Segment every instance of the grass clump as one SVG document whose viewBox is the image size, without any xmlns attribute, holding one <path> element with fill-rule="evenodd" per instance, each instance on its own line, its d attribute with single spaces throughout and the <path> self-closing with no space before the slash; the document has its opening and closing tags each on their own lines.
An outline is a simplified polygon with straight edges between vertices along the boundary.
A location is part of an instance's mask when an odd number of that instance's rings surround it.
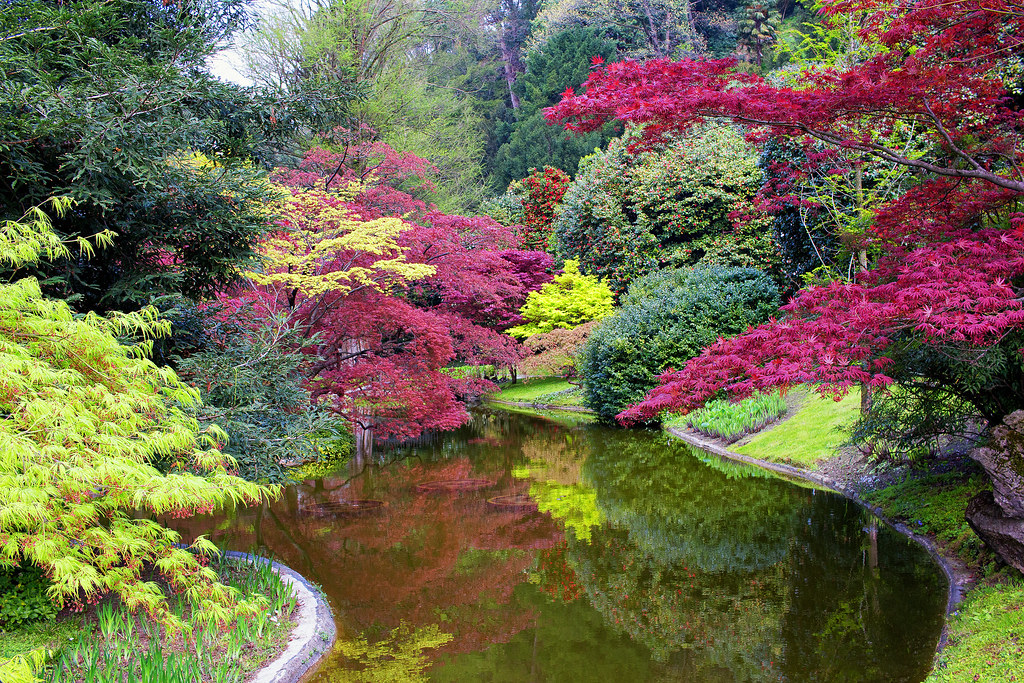
<svg viewBox="0 0 1024 683">
<path fill-rule="evenodd" d="M 778 394 L 759 394 L 738 402 L 732 402 L 725 399 L 710 401 L 703 407 L 684 416 L 683 423 L 703 435 L 724 440 L 729 443 L 735 442 L 744 436 L 758 431 L 777 419 L 786 412 L 786 401 Z"/>
<path fill-rule="evenodd" d="M 941 653 L 926 683 L 958 683 L 962 681 L 1024 681 L 1024 584 L 1018 580 L 1000 585 L 983 586 L 973 589 L 949 622 L 949 644 Z"/>
<path fill-rule="evenodd" d="M 859 391 L 853 390 L 839 402 L 814 396 L 809 396 L 793 416 L 772 429 L 758 433 L 734 450 L 740 453 L 765 460 L 795 464 L 813 469 L 820 461 L 833 457 L 846 438 L 846 433 L 859 415 L 860 397 Z"/>
<path fill-rule="evenodd" d="M 57 682 L 92 681 L 99 683 L 122 681 L 144 681 L 152 683 L 191 683 L 198 680 L 216 683 L 239 683 L 287 645 L 288 634 L 294 626 L 291 616 L 296 607 L 296 599 L 290 587 L 264 562 L 251 563 L 220 559 L 214 568 L 224 583 L 246 596 L 255 596 L 262 608 L 253 614 L 239 617 L 225 629 L 207 619 L 190 598 L 182 594 L 168 598 L 172 611 L 186 625 L 181 631 L 169 631 L 160 623 L 143 612 L 133 613 L 115 598 L 108 599 L 86 613 L 22 626 L 0 636 L 0 663 L 34 653 L 53 653 L 38 680 Z"/>
</svg>

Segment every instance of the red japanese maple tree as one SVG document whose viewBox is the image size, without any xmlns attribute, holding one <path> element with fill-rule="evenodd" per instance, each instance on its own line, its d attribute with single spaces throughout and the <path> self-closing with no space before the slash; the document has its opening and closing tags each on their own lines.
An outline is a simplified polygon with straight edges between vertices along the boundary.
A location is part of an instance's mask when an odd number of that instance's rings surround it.
<svg viewBox="0 0 1024 683">
<path fill-rule="evenodd" d="M 529 292 L 550 280 L 551 257 L 541 252 L 519 251 L 519 236 L 490 218 L 440 214 L 398 186 L 419 176 L 430 165 L 413 155 L 399 154 L 382 143 L 373 143 L 377 170 L 365 173 L 349 165 L 354 154 L 366 152 L 369 143 L 339 153 L 316 148 L 307 154 L 298 169 L 280 169 L 273 175 L 289 192 L 279 210 L 281 231 L 265 240 L 263 273 L 252 273 L 248 285 L 232 293 L 233 299 L 285 320 L 314 343 L 306 348 L 311 358 L 304 371 L 313 398 L 330 401 L 337 413 L 379 434 L 399 438 L 414 436 L 427 429 L 451 429 L 467 419 L 463 398 L 480 392 L 482 380 L 455 378 L 443 371 L 451 363 L 513 365 L 524 354 L 519 344 L 501 332 L 519 321 L 517 312 Z"/>
<path fill-rule="evenodd" d="M 813 383 L 826 392 L 841 393 L 854 384 L 886 385 L 893 381 L 886 368 L 922 349 L 944 359 L 946 375 L 935 378 L 992 422 L 1024 404 L 1024 368 L 1020 354 L 1024 324 L 1024 214 L 1018 213 L 1024 187 L 1020 164 L 1023 114 L 1007 86 L 1019 78 L 1016 56 L 1024 45 L 1024 8 L 1004 0 L 923 0 L 902 4 L 865 0 L 836 0 L 826 5 L 825 14 L 858 14 L 862 39 L 882 46 L 875 56 L 845 71 L 823 68 L 805 71 L 801 87 L 778 86 L 756 75 L 735 72 L 733 60 L 597 64 L 583 94 L 568 92 L 562 102 L 548 111 L 550 121 L 567 120 L 570 128 L 589 131 L 614 118 L 644 126 L 648 140 L 710 118 L 749 126 L 755 134 L 804 137 L 908 167 L 917 174 L 918 184 L 879 212 L 867 238 L 882 256 L 853 283 L 834 283 L 801 291 L 775 320 L 734 338 L 717 342 L 679 371 L 666 373 L 645 401 L 619 415 L 623 421 L 650 419 L 664 410 L 689 410 L 722 390 L 742 395 L 755 389 Z M 904 144 L 910 135 L 925 137 L 931 148 L 925 155 L 907 154 Z M 1003 353 L 995 380 L 987 358 L 1001 345 Z"/>
</svg>

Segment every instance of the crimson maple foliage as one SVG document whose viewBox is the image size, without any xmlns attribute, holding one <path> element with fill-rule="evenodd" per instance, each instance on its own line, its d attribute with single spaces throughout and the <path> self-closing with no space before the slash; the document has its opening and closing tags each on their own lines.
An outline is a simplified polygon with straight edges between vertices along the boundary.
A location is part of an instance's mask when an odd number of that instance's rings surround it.
<svg viewBox="0 0 1024 683">
<path fill-rule="evenodd" d="M 729 340 L 720 340 L 679 371 L 666 373 L 645 401 L 619 415 L 623 421 L 650 419 L 663 410 L 688 410 L 723 390 L 742 395 L 763 388 L 814 382 L 825 392 L 841 393 L 854 384 L 888 385 L 894 380 L 886 370 L 897 364 L 913 379 L 923 363 L 907 360 L 925 352 L 944 360 L 929 379 L 969 402 L 991 423 L 1024 403 L 1022 279 L 1024 275 L 1024 215 L 1018 211 L 1024 183 L 1019 173 L 1020 135 L 1024 117 L 1006 87 L 1019 71 L 1014 58 L 1024 43 L 1024 10 L 1007 1 L 924 0 L 900 6 L 868 0 L 837 0 L 826 5 L 826 15 L 857 14 L 863 39 L 883 46 L 876 56 L 843 72 L 822 68 L 804 72 L 802 88 L 775 86 L 756 75 L 734 72 L 734 60 L 622 62 L 594 70 L 582 95 L 570 93 L 547 113 L 550 120 L 568 120 L 570 129 L 591 130 L 614 118 L 645 126 L 647 140 L 712 117 L 752 127 L 756 134 L 812 138 L 837 148 L 858 152 L 913 169 L 920 183 L 879 212 L 865 239 L 882 254 L 873 268 L 851 283 L 834 283 L 801 291 L 786 308 L 782 317 Z M 925 156 L 904 153 L 911 130 L 932 144 Z"/>
<path fill-rule="evenodd" d="M 313 356 L 304 371 L 313 399 L 330 401 L 337 412 L 383 436 L 408 438 L 428 429 L 451 429 L 467 420 L 463 397 L 493 386 L 484 380 L 452 378 L 442 370 L 451 363 L 488 364 L 508 368 L 524 355 L 520 345 L 501 331 L 519 322 L 518 311 L 528 293 L 550 280 L 551 257 L 544 253 L 518 250 L 519 236 L 489 217 L 452 216 L 438 212 L 401 188 L 416 179 L 429 182 L 427 162 L 411 154 L 399 154 L 383 143 L 354 142 L 344 153 L 315 149 L 306 154 L 298 169 L 279 169 L 273 177 L 303 200 L 293 204 L 281 225 L 285 232 L 273 237 L 292 240 L 292 248 L 302 252 L 303 245 L 288 236 L 288 230 L 299 224 L 312 235 L 303 239 L 335 239 L 339 215 L 363 223 L 383 216 L 402 216 L 404 223 L 392 249 L 384 254 L 353 244 L 338 247 L 301 268 L 339 276 L 335 287 L 322 291 L 309 288 L 251 283 L 226 301 L 227 312 L 244 302 L 272 316 L 281 316 L 315 343 L 307 350 Z M 387 269 L 387 262 L 397 258 L 404 263 L 428 265 L 433 273 L 411 280 Z M 372 171 L 349 165 L 372 152 L 377 160 Z M 363 183 L 354 198 L 348 195 L 352 181 Z"/>
<path fill-rule="evenodd" d="M 409 214 L 421 217 L 429 208 L 422 197 L 436 188 L 430 177 L 436 169 L 430 162 L 410 152 L 396 151 L 386 143 L 376 138 L 373 131 L 365 126 L 355 130 L 338 127 L 321 141 L 327 146 L 316 146 L 307 151 L 296 168 L 277 168 L 271 176 L 272 181 L 288 187 L 323 190 L 343 190 L 353 183 L 360 183 L 363 188 L 350 204 L 366 219 L 395 215 L 401 216 Z"/>
</svg>

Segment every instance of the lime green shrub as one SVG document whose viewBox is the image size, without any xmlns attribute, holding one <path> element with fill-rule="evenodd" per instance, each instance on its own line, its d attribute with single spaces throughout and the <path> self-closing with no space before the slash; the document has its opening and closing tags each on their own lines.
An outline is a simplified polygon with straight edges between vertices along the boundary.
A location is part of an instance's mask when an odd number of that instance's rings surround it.
<svg viewBox="0 0 1024 683">
<path fill-rule="evenodd" d="M 170 369 L 158 367 L 146 358 L 154 336 L 169 332 L 152 307 L 132 314 L 76 317 L 66 302 L 46 299 L 34 277 L 0 285 L 0 540 L 0 569 L 27 564 L 41 568 L 52 582 L 49 594 L 59 608 L 105 592 L 117 593 L 132 611 L 142 608 L 172 624 L 178 621 L 167 609 L 163 593 L 142 574 L 151 568 L 172 587 L 195 598 L 209 619 L 225 620 L 235 612 L 251 612 L 257 607 L 228 588 L 188 550 L 174 547 L 179 535 L 154 520 L 157 515 L 183 516 L 218 508 L 230 502 L 248 504 L 267 498 L 273 491 L 228 474 L 236 463 L 217 449 L 225 434 L 214 426 L 205 431 L 184 411 L 198 404 L 198 392 L 182 383 Z M 46 215 L 37 209 L 24 219 L 0 223 L 0 262 L 18 268 L 32 263 L 41 256 L 69 258 L 71 254 L 53 232 Z M 135 347 L 119 344 L 118 336 L 148 339 Z M 212 552 L 216 547 L 200 538 L 191 549 Z M 57 202 L 58 213 L 69 205 Z"/>
<path fill-rule="evenodd" d="M 508 330 L 509 335 L 522 339 L 536 334 L 547 333 L 557 328 L 572 329 L 582 324 L 609 316 L 613 309 L 613 297 L 608 285 L 595 277 L 581 274 L 577 261 L 569 260 L 564 263 L 564 271 L 538 291 L 530 293 L 525 304 L 520 310 L 520 315 L 525 319 L 524 323 Z"/>
</svg>

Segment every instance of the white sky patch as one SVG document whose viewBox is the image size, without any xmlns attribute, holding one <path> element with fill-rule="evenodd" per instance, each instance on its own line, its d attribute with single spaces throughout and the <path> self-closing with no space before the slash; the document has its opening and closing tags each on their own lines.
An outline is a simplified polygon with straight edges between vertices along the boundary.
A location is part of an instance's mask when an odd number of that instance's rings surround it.
<svg viewBox="0 0 1024 683">
<path fill-rule="evenodd" d="M 231 45 L 214 54 L 207 59 L 207 67 L 214 76 L 224 81 L 244 86 L 252 86 L 255 82 L 243 74 L 244 60 L 241 51 L 235 46 Z"/>
<path fill-rule="evenodd" d="M 244 86 L 250 86 L 254 84 L 253 80 L 244 74 L 245 68 L 245 62 L 243 50 L 238 46 L 240 36 L 236 36 L 234 41 L 207 59 L 207 67 L 214 76 L 222 80 Z M 277 9 L 279 12 L 281 3 L 294 6 L 301 6 L 301 0 L 258 0 L 252 4 L 252 12 L 258 21 L 266 14 Z"/>
</svg>

